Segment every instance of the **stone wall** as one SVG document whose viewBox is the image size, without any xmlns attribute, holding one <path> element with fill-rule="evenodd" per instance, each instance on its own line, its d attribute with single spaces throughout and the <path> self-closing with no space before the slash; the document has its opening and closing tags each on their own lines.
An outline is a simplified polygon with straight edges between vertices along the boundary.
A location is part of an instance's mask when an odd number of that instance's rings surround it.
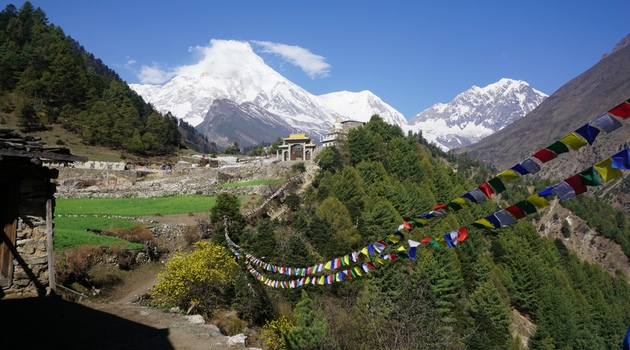
<svg viewBox="0 0 630 350">
<path fill-rule="evenodd" d="M 18 254 L 14 258 L 13 284 L 2 292 L 7 295 L 15 295 L 44 294 L 49 286 L 47 250 L 46 219 L 46 185 L 42 178 L 27 178 L 20 181 L 20 194 L 18 208 L 18 218 L 15 247 Z"/>
</svg>

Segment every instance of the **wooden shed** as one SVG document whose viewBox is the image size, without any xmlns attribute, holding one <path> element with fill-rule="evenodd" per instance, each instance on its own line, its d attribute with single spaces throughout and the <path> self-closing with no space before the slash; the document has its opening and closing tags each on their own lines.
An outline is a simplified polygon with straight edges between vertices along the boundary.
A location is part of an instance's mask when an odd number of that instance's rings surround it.
<svg viewBox="0 0 630 350">
<path fill-rule="evenodd" d="M 87 161 L 87 157 L 71 155 L 68 149 L 57 147 L 44 147 L 37 137 L 19 135 L 11 129 L 0 129 L 0 288 L 0 298 L 9 294 L 44 294 L 48 289 L 55 289 L 53 250 L 53 221 L 55 184 L 50 181 L 58 177 L 58 171 L 42 166 L 42 159 L 68 162 Z"/>
</svg>

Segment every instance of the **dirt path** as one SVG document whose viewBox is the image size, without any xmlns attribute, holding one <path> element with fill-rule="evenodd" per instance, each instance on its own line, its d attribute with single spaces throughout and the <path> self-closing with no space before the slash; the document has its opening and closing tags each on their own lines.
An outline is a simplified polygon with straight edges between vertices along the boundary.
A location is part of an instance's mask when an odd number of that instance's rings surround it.
<svg viewBox="0 0 630 350">
<path fill-rule="evenodd" d="M 308 188 L 311 184 L 313 179 L 314 179 L 315 175 L 314 171 L 320 167 L 316 166 L 315 166 L 312 170 L 308 172 L 304 178 L 303 177 L 304 181 L 296 191 L 297 194 L 300 195 L 304 193 Z M 272 221 L 273 220 L 285 213 L 288 208 L 284 206 L 282 206 L 277 210 L 269 214 L 269 215 Z"/>
</svg>

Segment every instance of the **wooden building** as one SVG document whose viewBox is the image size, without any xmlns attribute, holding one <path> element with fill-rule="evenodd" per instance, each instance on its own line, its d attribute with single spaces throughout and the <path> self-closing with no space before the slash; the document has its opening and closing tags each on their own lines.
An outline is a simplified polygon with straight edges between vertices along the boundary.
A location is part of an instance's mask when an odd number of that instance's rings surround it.
<svg viewBox="0 0 630 350">
<path fill-rule="evenodd" d="M 51 180 L 58 178 L 58 170 L 42 166 L 42 160 L 53 160 L 66 162 L 87 161 L 87 157 L 71 155 L 67 148 L 53 147 L 45 147 L 39 142 L 39 138 L 17 134 L 10 129 L 0 129 L 0 297 L 11 294 L 44 294 L 48 289 L 55 289 L 53 250 L 53 221 L 55 184 Z"/>
</svg>

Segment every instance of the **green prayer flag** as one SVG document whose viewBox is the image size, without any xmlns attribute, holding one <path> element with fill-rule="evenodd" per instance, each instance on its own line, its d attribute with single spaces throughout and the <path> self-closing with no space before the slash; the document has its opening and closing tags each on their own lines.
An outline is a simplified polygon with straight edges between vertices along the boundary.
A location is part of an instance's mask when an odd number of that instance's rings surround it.
<svg viewBox="0 0 630 350">
<path fill-rule="evenodd" d="M 491 185 L 495 192 L 495 193 L 499 193 L 504 191 L 507 189 L 506 188 L 502 182 L 498 177 L 496 177 L 492 179 L 486 182 Z"/>
<path fill-rule="evenodd" d="M 595 171 L 594 167 L 591 167 L 579 173 L 580 176 L 582 181 L 583 185 L 590 186 L 600 186 L 601 184 L 596 172 Z"/>
<path fill-rule="evenodd" d="M 488 227 L 482 224 L 478 223 L 473 223 L 469 225 L 472 226 L 473 226 L 480 229 L 488 228 Z"/>
<path fill-rule="evenodd" d="M 462 206 L 458 203 L 454 202 L 450 202 L 446 204 L 449 207 L 454 210 L 461 210 L 462 208 Z"/>
<path fill-rule="evenodd" d="M 528 215 L 536 212 L 537 210 L 534 204 L 526 200 L 524 200 L 517 203 L 516 204 L 517 207 L 524 211 Z"/>
<path fill-rule="evenodd" d="M 560 141 L 556 141 L 556 142 L 545 148 L 555 153 L 557 155 L 568 152 L 569 150 L 567 146 L 567 145 Z"/>
</svg>

